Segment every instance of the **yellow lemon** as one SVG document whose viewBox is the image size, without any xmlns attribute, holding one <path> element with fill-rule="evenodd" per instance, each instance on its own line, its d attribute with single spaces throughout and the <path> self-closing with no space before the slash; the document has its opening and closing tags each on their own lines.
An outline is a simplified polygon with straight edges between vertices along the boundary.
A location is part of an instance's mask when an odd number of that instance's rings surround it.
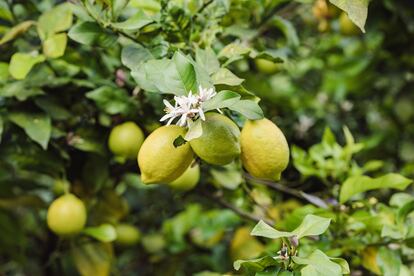
<svg viewBox="0 0 414 276">
<path fill-rule="evenodd" d="M 133 122 L 126 122 L 114 127 L 111 132 L 109 137 L 108 144 L 109 148 L 115 155 L 129 159 L 135 159 L 142 144 L 144 140 L 144 135 L 140 127 Z"/>
<path fill-rule="evenodd" d="M 80 232 L 84 227 L 86 222 L 87 216 L 86 209 L 84 203 L 78 198 L 72 194 L 67 194 L 58 198 L 52 202 L 48 209 L 47 214 L 47 223 L 49 228 L 55 233 L 59 235 L 65 236 L 75 234 Z"/>
<path fill-rule="evenodd" d="M 341 33 L 345 35 L 356 35 L 361 33 L 360 29 L 349 19 L 348 15 L 344 12 L 342 12 L 339 18 L 340 28 Z"/>
<path fill-rule="evenodd" d="M 236 230 L 230 245 L 230 254 L 233 261 L 240 259 L 252 259 L 257 257 L 261 255 L 265 249 L 263 245 L 254 237 L 250 235 L 251 229 L 248 227 L 241 227 Z"/>
<path fill-rule="evenodd" d="M 194 152 L 203 160 L 208 163 L 216 165 L 225 165 L 230 163 L 239 156 L 240 152 L 240 142 L 239 144 L 240 131 L 237 125 L 232 120 L 225 116 L 220 114 L 211 112 L 206 114 L 206 120 L 202 122 L 202 135 L 198 138 L 191 140 L 190 144 Z"/>
<path fill-rule="evenodd" d="M 286 169 L 289 161 L 289 148 L 285 137 L 281 130 L 271 121 L 265 118 L 264 119 L 246 122 L 241 132 L 241 157 L 243 165 L 248 172 L 253 176 L 258 178 L 272 180 L 279 180 L 282 171 Z"/>
<path fill-rule="evenodd" d="M 184 128 L 174 125 L 160 127 L 150 134 L 144 142 L 138 154 L 138 164 L 141 171 L 141 179 L 145 184 L 158 183 L 170 183 L 184 173 L 193 160 L 193 152 L 188 142 L 175 148 L 173 143 L 176 138 L 180 136 L 184 136 L 186 132 Z"/>
<path fill-rule="evenodd" d="M 183 191 L 187 191 L 193 189 L 197 184 L 200 178 L 200 169 L 198 164 L 196 164 L 196 165 L 188 167 L 186 171 L 180 176 L 175 180 L 168 184 L 172 189 Z"/>
<path fill-rule="evenodd" d="M 115 226 L 115 228 L 117 235 L 116 243 L 120 244 L 121 245 L 128 246 L 132 245 L 137 244 L 140 239 L 141 235 L 141 234 L 137 227 L 134 226 L 129 224 L 122 223 Z"/>
</svg>

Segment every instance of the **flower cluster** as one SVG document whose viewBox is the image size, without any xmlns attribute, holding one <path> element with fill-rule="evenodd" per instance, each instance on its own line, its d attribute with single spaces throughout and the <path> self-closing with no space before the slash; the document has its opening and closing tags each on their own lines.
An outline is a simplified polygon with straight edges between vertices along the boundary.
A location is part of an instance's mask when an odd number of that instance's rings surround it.
<svg viewBox="0 0 414 276">
<path fill-rule="evenodd" d="M 205 120 L 205 117 L 203 109 L 203 102 L 205 102 L 213 97 L 217 94 L 214 90 L 214 88 L 207 89 L 200 86 L 199 87 L 198 95 L 193 95 L 191 91 L 189 92 L 188 96 L 175 96 L 174 99 L 175 103 L 174 106 L 166 100 L 163 101 L 166 106 L 164 110 L 167 113 L 159 120 L 162 122 L 168 120 L 167 125 L 170 125 L 174 119 L 179 118 L 176 124 L 183 127 L 188 125 L 189 120 L 194 120 L 199 117 L 203 120 Z"/>
</svg>

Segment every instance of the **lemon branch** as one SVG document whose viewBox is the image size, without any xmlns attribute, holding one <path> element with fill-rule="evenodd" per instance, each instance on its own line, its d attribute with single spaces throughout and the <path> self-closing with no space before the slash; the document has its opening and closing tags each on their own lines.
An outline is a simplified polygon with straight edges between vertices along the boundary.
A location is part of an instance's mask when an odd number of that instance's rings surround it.
<svg viewBox="0 0 414 276">
<path fill-rule="evenodd" d="M 282 184 L 271 181 L 256 178 L 245 172 L 244 171 L 243 175 L 246 180 L 263 185 L 278 191 L 294 196 L 298 198 L 303 199 L 321 208 L 327 209 L 328 207 L 327 203 L 319 197 L 305 193 L 305 192 L 290 188 L 283 185 Z"/>
</svg>

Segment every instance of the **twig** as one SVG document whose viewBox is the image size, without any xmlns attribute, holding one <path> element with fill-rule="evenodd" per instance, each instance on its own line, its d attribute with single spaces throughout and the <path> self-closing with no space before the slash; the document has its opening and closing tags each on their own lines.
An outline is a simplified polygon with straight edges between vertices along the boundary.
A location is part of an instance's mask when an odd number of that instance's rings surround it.
<svg viewBox="0 0 414 276">
<path fill-rule="evenodd" d="M 326 209 L 328 208 L 328 206 L 325 201 L 324 201 L 318 197 L 290 188 L 278 183 L 271 181 L 260 179 L 258 179 L 245 172 L 244 171 L 243 175 L 245 179 L 249 180 L 254 182 L 271 188 L 291 195 L 301 199 L 307 200 L 309 202 L 319 207 Z"/>
<path fill-rule="evenodd" d="M 254 215 L 239 208 L 235 206 L 224 200 L 222 196 L 220 195 L 215 195 L 207 194 L 207 196 L 215 200 L 215 202 L 223 206 L 224 207 L 229 209 L 233 211 L 242 217 L 253 221 L 258 222 L 262 220 L 268 224 L 270 225 L 274 225 L 275 223 L 274 221 L 264 218 Z"/>
</svg>

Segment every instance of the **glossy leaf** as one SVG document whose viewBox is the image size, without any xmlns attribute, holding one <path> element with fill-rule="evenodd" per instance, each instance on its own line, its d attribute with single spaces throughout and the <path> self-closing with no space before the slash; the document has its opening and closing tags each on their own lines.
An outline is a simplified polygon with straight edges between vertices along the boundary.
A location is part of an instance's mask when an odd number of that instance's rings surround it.
<svg viewBox="0 0 414 276">
<path fill-rule="evenodd" d="M 204 111 L 214 110 L 215 109 L 220 108 L 224 108 L 229 107 L 235 104 L 239 101 L 240 97 L 241 96 L 237 93 L 232 91 L 226 90 L 222 91 L 221 91 L 215 96 L 209 100 L 205 102 L 204 102 L 202 106 Z"/>
<path fill-rule="evenodd" d="M 30 71 L 34 65 L 35 65 L 44 61 L 45 57 L 42 55 L 33 54 L 25 53 L 15 53 L 12 57 L 9 66 L 9 71 L 10 75 L 16 79 L 24 79 Z"/>
<path fill-rule="evenodd" d="M 67 40 L 67 36 L 64 32 L 60 34 L 56 34 L 51 36 L 44 41 L 43 46 L 43 51 L 44 55 L 50 58 L 57 58 L 63 56 L 66 48 Z"/>
<path fill-rule="evenodd" d="M 0 40 L 0 45 L 4 44 L 14 39 L 20 35 L 24 33 L 32 26 L 37 22 L 33 21 L 29 20 L 31 21 L 26 21 L 22 22 L 11 28 L 8 32 L 4 34 Z"/>
<path fill-rule="evenodd" d="M 81 22 L 72 27 L 69 32 L 68 35 L 71 39 L 77 42 L 88 45 L 101 45 L 106 47 L 110 47 L 116 42 L 117 38 L 114 34 L 107 31 L 101 28 L 97 23 L 91 22 Z"/>
<path fill-rule="evenodd" d="M 368 12 L 368 7 L 369 1 L 367 0 L 329 0 L 331 3 L 338 7 L 346 12 L 351 20 L 365 33 L 365 23 L 367 18 Z"/>
<path fill-rule="evenodd" d="M 37 27 L 39 35 L 42 40 L 48 39 L 51 36 L 59 32 L 65 31 L 71 27 L 72 23 L 72 14 L 71 5 L 68 3 L 63 3 L 47 11 L 40 16 L 38 20 Z"/>
<path fill-rule="evenodd" d="M 292 258 L 294 263 L 302 265 L 306 265 L 301 269 L 301 276 L 339 276 L 345 274 L 342 270 L 342 266 L 333 261 L 325 254 L 321 251 L 317 249 L 312 254 L 305 258 L 301 257 L 293 256 Z"/>
<path fill-rule="evenodd" d="M 102 224 L 102 225 L 94 227 L 89 227 L 85 228 L 82 232 L 87 235 L 92 237 L 102 242 L 111 242 L 115 240 L 116 240 L 117 236 L 115 229 L 112 225 L 108 224 Z"/>
<path fill-rule="evenodd" d="M 376 189 L 390 188 L 400 190 L 405 190 L 408 185 L 412 183 L 412 180 L 405 177 L 401 175 L 393 173 L 390 173 L 383 176 L 377 178 L 373 178 L 366 176 L 357 176 L 348 178 L 341 186 L 340 195 L 340 202 L 343 203 L 350 199 L 353 196 L 359 193 Z"/>
<path fill-rule="evenodd" d="M 52 127 L 51 124 L 51 120 L 49 116 L 45 114 L 39 113 L 14 112 L 9 115 L 8 119 L 23 129 L 29 137 L 40 145 L 43 149 L 47 149 L 48 143 L 51 135 L 51 131 Z"/>
<path fill-rule="evenodd" d="M 250 100 L 241 100 L 236 103 L 228 107 L 230 108 L 230 109 L 239 113 L 246 117 L 247 119 L 254 120 L 262 119 L 264 116 L 263 112 L 259 105 L 254 101 Z"/>
</svg>

